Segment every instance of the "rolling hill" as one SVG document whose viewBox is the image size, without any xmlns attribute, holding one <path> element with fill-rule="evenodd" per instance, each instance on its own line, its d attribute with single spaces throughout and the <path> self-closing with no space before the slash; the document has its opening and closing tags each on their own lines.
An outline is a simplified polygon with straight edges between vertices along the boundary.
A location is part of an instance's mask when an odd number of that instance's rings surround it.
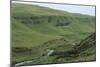
<svg viewBox="0 0 100 67">
<path fill-rule="evenodd" d="M 85 40 L 86 44 L 82 42 L 83 44 L 79 43 L 83 40 L 90 35 L 95 32 L 95 16 L 84 15 L 82 14 L 70 13 L 65 11 L 57 10 L 45 7 L 34 5 L 23 4 L 13 3 L 11 7 L 12 7 L 11 24 L 11 34 L 12 54 L 12 64 L 16 64 L 16 63 L 29 60 L 33 60 L 35 62 L 31 64 L 42 64 L 57 63 L 61 62 L 62 63 L 67 61 L 63 60 L 67 57 L 66 54 L 64 58 L 60 58 L 60 61 L 55 59 L 60 55 L 56 56 L 46 56 L 45 54 L 48 52 L 45 50 L 51 49 L 55 51 L 55 53 L 62 53 L 63 56 L 63 53 L 61 52 L 72 51 L 73 49 L 76 45 L 78 46 L 77 49 L 79 52 L 79 49 L 81 52 L 79 53 L 83 55 L 75 58 L 81 59 L 80 58 L 84 59 L 83 52 L 82 54 L 81 48 L 85 50 L 84 53 L 91 52 L 90 50 L 92 50 L 94 51 L 93 55 L 95 55 L 95 47 L 87 48 L 83 46 L 88 45 L 92 38 L 88 38 L 91 39 L 87 41 L 89 41 L 88 44 Z M 66 62 L 69 62 L 73 60 L 77 60 L 70 57 L 68 57 L 69 61 Z M 88 60 L 90 60 L 93 59 L 94 61 L 95 56 L 94 56 Z M 45 56 L 41 56 L 44 54 Z M 86 56 L 85 56 L 86 58 L 88 57 Z M 95 45 L 94 43 L 92 44 Z M 96 41 L 92 41 L 94 42 Z M 82 60 L 84 61 L 86 60 Z M 79 45 L 80 44 L 82 45 Z M 45 58 L 47 59 L 44 59 Z"/>
</svg>

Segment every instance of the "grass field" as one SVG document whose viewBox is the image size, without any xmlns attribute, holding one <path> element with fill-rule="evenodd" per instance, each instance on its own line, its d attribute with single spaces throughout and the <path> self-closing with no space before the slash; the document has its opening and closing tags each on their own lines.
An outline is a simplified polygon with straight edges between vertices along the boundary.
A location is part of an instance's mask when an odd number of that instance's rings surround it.
<svg viewBox="0 0 100 67">
<path fill-rule="evenodd" d="M 13 65 L 20 62 L 32 60 L 32 62 L 31 64 L 27 64 L 29 65 L 33 64 L 34 65 L 39 64 L 43 64 L 60 63 L 76 62 L 83 61 L 95 61 L 95 51 L 96 47 L 95 40 L 95 16 L 84 15 L 82 14 L 71 13 L 59 10 L 52 9 L 50 8 L 33 5 L 23 4 L 13 3 L 11 7 L 12 7 L 11 26 L 11 38 L 12 56 L 12 65 Z M 47 54 L 47 50 L 49 49 L 54 50 L 54 51 L 49 57 Z"/>
</svg>

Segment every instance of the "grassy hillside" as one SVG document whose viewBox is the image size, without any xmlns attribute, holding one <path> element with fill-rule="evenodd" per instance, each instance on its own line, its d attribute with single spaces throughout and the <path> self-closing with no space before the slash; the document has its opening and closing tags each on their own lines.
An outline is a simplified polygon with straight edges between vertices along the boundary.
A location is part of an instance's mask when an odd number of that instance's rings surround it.
<svg viewBox="0 0 100 67">
<path fill-rule="evenodd" d="M 34 31 L 23 24 L 14 20 L 11 22 L 13 22 L 12 25 L 12 31 L 13 29 L 12 34 L 12 40 L 14 41 L 12 41 L 14 45 L 11 45 L 15 47 L 15 46 L 18 47 L 26 47 L 24 46 L 29 47 L 30 47 L 40 44 L 49 40 L 59 38 L 59 36 L 52 36 L 39 33 L 35 31 Z M 28 46 L 28 44 L 29 44 L 29 45 Z"/>
<path fill-rule="evenodd" d="M 96 45 L 95 37 L 95 33 L 93 33 L 81 41 L 80 42 L 80 43 L 74 46 L 73 46 L 71 50 L 59 51 L 57 53 L 57 51 L 52 54 L 51 56 L 56 56 L 55 61 L 55 63 L 70 62 L 77 62 L 88 61 L 92 61 L 96 60 L 96 47 L 95 43 Z"/>
<path fill-rule="evenodd" d="M 59 63 L 67 62 L 63 59 L 65 58 L 69 59 L 68 63 L 69 62 L 73 60 L 75 59 L 73 58 L 69 57 L 67 58 L 66 54 L 65 57 L 58 60 L 56 60 L 57 56 L 59 56 L 60 55 L 54 56 L 47 56 L 47 50 L 50 49 L 54 50 L 54 52 L 63 55 L 64 52 L 68 51 L 72 51 L 75 45 L 76 46 L 77 44 L 78 46 L 77 50 L 82 50 L 80 48 L 82 48 L 88 51 L 84 51 L 86 52 L 91 50 L 95 50 L 94 47 L 88 48 L 85 49 L 84 44 L 83 45 L 83 46 L 78 45 L 78 44 L 80 44 L 81 40 L 85 39 L 87 37 L 93 33 L 94 31 L 95 33 L 95 17 L 93 16 L 84 15 L 80 14 L 70 13 L 64 11 L 52 9 L 51 8 L 43 7 L 35 5 L 31 5 L 23 4 L 13 3 L 12 6 L 12 23 L 11 21 L 12 28 L 11 26 L 12 31 L 11 34 L 12 34 L 11 38 L 12 48 L 12 64 L 13 64 L 24 61 L 32 60 L 34 62 L 31 64 L 38 64 L 55 63 Z M 76 57 L 81 59 L 81 56 L 78 57 Z M 95 58 L 95 56 L 93 56 L 92 59 Z M 95 55 L 95 52 L 92 54 Z M 86 45 L 88 45 L 87 42 Z M 84 58 L 82 59 L 86 58 L 82 56 Z M 90 58 L 92 57 L 88 57 Z M 86 60 L 82 60 L 84 61 Z M 87 59 L 87 56 L 86 57 Z"/>
</svg>

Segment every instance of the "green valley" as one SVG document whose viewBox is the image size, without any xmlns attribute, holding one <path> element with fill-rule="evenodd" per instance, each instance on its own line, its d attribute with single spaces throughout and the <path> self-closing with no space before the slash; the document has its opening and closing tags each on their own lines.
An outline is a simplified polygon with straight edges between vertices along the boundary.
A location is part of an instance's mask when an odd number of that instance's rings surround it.
<svg viewBox="0 0 100 67">
<path fill-rule="evenodd" d="M 96 50 L 95 35 L 95 16 L 86 15 L 75 13 L 70 13 L 65 11 L 53 9 L 51 8 L 34 5 L 25 4 L 13 3 L 11 7 L 11 13 L 12 11 L 11 20 L 11 38 L 12 56 L 12 65 L 25 61 L 27 61 L 31 60 L 32 62 L 26 65 L 48 64 L 55 63 L 66 63 L 70 62 L 89 61 L 95 61 Z M 48 55 L 48 50 L 53 50 L 52 54 Z"/>
</svg>

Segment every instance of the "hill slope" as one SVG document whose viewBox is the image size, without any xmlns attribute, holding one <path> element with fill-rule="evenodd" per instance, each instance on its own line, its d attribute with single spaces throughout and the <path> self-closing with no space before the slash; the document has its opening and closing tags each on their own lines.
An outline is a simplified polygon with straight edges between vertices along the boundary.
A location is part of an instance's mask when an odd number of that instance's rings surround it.
<svg viewBox="0 0 100 67">
<path fill-rule="evenodd" d="M 73 49 L 66 51 L 67 49 L 65 51 L 59 52 L 55 52 L 50 56 L 56 56 L 55 63 L 68 62 L 77 62 L 81 61 L 79 62 L 84 61 L 95 61 L 96 59 L 96 44 L 95 46 L 96 42 L 95 37 L 95 33 L 93 33 L 84 39 L 78 44 L 73 47 Z"/>
<path fill-rule="evenodd" d="M 88 36 L 92 33 L 95 32 L 95 17 L 93 16 L 84 15 L 80 14 L 70 13 L 63 11 L 52 9 L 50 8 L 33 5 L 22 4 L 14 3 L 12 5 L 12 23 L 11 21 L 12 29 L 12 40 L 12 52 L 13 64 L 17 63 L 18 62 L 30 60 L 32 60 L 36 62 L 32 64 L 39 64 L 52 63 L 56 63 L 54 62 L 53 62 L 56 57 L 54 56 L 51 57 L 45 56 L 41 57 L 43 54 L 47 53 L 47 51 L 45 50 L 52 49 L 59 53 L 59 52 L 73 50 L 73 44 L 79 44 L 81 40 L 82 40 Z M 46 59 L 44 63 L 43 60 L 46 57 L 47 59 L 47 61 Z M 81 47 L 82 46 L 78 47 L 84 48 L 83 46 Z M 90 50 L 93 48 L 91 47 L 92 48 L 88 50 Z M 41 58 L 39 58 L 40 56 Z M 62 60 L 64 59 L 60 59 Z M 65 61 L 61 61 L 63 62 Z M 34 59 L 36 60 L 33 60 Z"/>
</svg>

